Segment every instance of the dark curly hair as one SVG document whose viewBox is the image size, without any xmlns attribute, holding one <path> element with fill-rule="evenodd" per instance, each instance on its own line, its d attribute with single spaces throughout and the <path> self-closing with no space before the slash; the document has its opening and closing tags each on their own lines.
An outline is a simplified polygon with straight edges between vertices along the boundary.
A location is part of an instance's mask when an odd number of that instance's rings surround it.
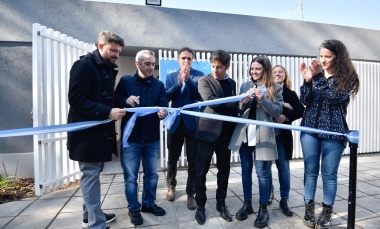
<svg viewBox="0 0 380 229">
<path fill-rule="evenodd" d="M 214 63 L 212 62 L 216 61 L 220 62 L 223 66 L 228 67 L 229 67 L 231 58 L 230 55 L 230 54 L 223 50 L 215 50 L 211 55 L 209 61 L 210 59 L 210 63 Z"/>
<path fill-rule="evenodd" d="M 346 47 L 341 41 L 332 39 L 330 40 L 326 40 L 321 44 L 320 49 L 324 48 L 329 50 L 336 55 L 336 60 L 335 64 L 333 68 L 334 72 L 334 77 L 337 79 L 332 88 L 338 92 L 341 92 L 350 88 L 352 88 L 350 95 L 353 99 L 359 90 L 359 78 Z"/>
</svg>

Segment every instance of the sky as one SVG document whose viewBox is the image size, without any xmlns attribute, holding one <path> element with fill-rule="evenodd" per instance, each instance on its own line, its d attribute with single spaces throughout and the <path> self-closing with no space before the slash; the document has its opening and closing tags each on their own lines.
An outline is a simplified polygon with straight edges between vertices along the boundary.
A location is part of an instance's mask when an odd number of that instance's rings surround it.
<svg viewBox="0 0 380 229">
<path fill-rule="evenodd" d="M 376 30 L 380 30 L 380 0 L 302 0 L 303 9 L 301 15 L 298 5 L 298 0 L 161 0 L 161 7 L 184 9 L 245 15 L 267 17 L 283 19 L 298 20 L 313 22 L 323 23 L 362 28 Z M 130 4 L 141 5 L 145 5 L 145 0 L 92 0 L 90 1 L 109 2 Z"/>
</svg>

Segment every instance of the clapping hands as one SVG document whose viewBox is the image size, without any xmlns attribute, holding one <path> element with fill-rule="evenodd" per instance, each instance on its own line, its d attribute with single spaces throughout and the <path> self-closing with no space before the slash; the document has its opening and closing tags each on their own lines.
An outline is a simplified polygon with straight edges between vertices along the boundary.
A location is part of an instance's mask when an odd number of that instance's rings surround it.
<svg viewBox="0 0 380 229">
<path fill-rule="evenodd" d="M 190 76 L 190 65 L 187 64 L 186 66 L 181 69 L 179 75 L 178 80 L 178 84 L 182 86 L 182 84 L 188 80 Z"/>
<path fill-rule="evenodd" d="M 302 61 L 299 68 L 302 75 L 306 82 L 311 82 L 313 76 L 320 72 L 322 68 L 320 62 L 315 59 L 313 59 L 310 66 L 307 67 L 305 63 L 303 62 Z"/>
</svg>

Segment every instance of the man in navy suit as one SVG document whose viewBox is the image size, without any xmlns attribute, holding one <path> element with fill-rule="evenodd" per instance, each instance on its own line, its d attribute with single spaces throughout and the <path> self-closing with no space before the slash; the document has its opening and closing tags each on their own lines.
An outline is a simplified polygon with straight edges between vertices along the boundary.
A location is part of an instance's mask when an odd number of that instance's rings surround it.
<svg viewBox="0 0 380 229">
<path fill-rule="evenodd" d="M 167 181 L 168 191 L 166 199 L 173 202 L 175 198 L 175 190 L 177 182 L 176 178 L 177 170 L 177 163 L 181 154 L 183 144 L 186 140 L 186 151 L 188 166 L 188 176 L 186 190 L 188 197 L 187 208 L 193 211 L 196 207 L 196 203 L 194 198 L 195 190 L 195 173 L 196 165 L 195 161 L 197 156 L 197 145 L 194 137 L 198 119 L 197 117 L 184 114 L 178 115 L 170 129 L 168 129 L 168 136 L 167 143 L 169 152 L 168 159 Z M 168 102 L 172 102 L 170 107 L 178 108 L 188 104 L 195 103 L 201 100 L 198 90 L 197 83 L 199 78 L 205 74 L 202 72 L 191 68 L 194 56 L 194 51 L 186 46 L 178 51 L 178 61 L 181 69 L 167 75 L 166 82 L 166 93 Z M 192 111 L 198 111 L 198 108 L 193 108 Z"/>
</svg>

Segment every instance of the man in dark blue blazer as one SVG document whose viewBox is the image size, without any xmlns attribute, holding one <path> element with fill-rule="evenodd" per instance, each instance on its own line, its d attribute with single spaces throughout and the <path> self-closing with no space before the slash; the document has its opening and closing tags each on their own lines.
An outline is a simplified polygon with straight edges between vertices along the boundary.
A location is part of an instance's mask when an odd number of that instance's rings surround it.
<svg viewBox="0 0 380 229">
<path fill-rule="evenodd" d="M 168 165 L 167 180 L 168 192 L 165 198 L 170 201 L 174 201 L 175 197 L 175 190 L 177 182 L 176 178 L 177 170 L 177 163 L 181 154 L 184 141 L 186 141 L 186 151 L 188 166 L 188 176 L 186 190 L 188 197 L 187 208 L 193 211 L 196 207 L 196 203 L 194 198 L 195 190 L 195 173 L 196 165 L 195 161 L 197 156 L 197 147 L 195 137 L 194 137 L 198 119 L 197 117 L 184 114 L 178 115 L 173 124 L 168 131 L 168 136 L 167 143 L 169 152 L 168 159 Z M 171 107 L 178 108 L 188 104 L 195 103 L 201 100 L 198 90 L 197 83 L 199 78 L 205 74 L 202 72 L 191 68 L 194 56 L 194 51 L 186 46 L 178 51 L 178 61 L 181 69 L 167 75 L 166 82 L 166 94 L 169 103 L 171 100 Z M 193 111 L 198 111 L 198 108 L 194 108 Z"/>
</svg>

